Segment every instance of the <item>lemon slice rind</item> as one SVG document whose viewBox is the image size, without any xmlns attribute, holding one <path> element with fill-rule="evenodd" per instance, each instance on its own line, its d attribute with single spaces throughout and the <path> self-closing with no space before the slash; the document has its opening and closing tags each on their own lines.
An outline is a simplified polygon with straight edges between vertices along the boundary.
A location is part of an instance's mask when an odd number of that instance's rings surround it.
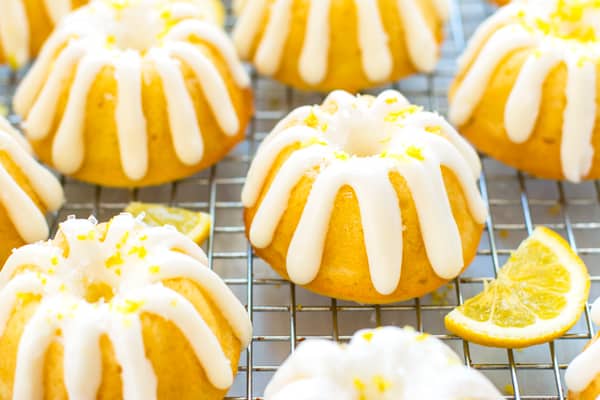
<svg viewBox="0 0 600 400">
<path fill-rule="evenodd" d="M 446 329 L 472 342 L 489 346 L 512 348 L 519 348 L 547 342 L 564 334 L 577 322 L 584 309 L 588 297 L 590 285 L 589 275 L 586 266 L 570 247 L 566 241 L 556 233 L 546 227 L 538 227 L 526 241 L 537 241 L 552 251 L 569 273 L 571 285 L 570 290 L 564 294 L 566 303 L 559 315 L 550 319 L 543 319 L 537 316 L 534 323 L 525 327 L 504 327 L 496 325 L 490 320 L 482 322 L 470 318 L 465 315 L 457 308 L 448 314 L 445 319 Z"/>
</svg>

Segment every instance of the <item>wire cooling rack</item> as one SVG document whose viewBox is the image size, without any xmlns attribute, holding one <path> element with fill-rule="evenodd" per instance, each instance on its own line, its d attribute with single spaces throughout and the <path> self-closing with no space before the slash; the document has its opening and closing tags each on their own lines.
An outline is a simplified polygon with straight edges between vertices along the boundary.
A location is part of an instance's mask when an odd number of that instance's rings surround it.
<svg viewBox="0 0 600 400">
<path fill-rule="evenodd" d="M 356 329 L 384 325 L 411 325 L 441 338 L 464 359 L 465 364 L 480 370 L 492 380 L 508 399 L 565 399 L 566 393 L 563 376 L 568 363 L 594 334 L 588 307 L 578 324 L 568 333 L 554 342 L 517 351 L 487 348 L 466 342 L 448 333 L 443 326 L 443 316 L 464 300 L 481 291 L 484 281 L 493 277 L 506 258 L 531 231 L 535 225 L 546 225 L 561 233 L 586 262 L 592 276 L 591 298 L 600 295 L 600 183 L 588 182 L 579 185 L 534 179 L 489 159 L 484 159 L 480 188 L 491 212 L 474 263 L 459 279 L 430 295 L 407 302 L 382 306 L 365 306 L 314 295 L 281 279 L 261 260 L 254 256 L 244 234 L 240 193 L 250 161 L 259 143 L 279 119 L 299 105 L 320 103 L 322 95 L 294 91 L 268 79 L 258 77 L 252 70 L 257 110 L 245 141 L 219 164 L 191 178 L 163 186 L 127 191 L 92 186 L 61 177 L 68 202 L 50 221 L 54 231 L 58 222 L 70 215 L 85 217 L 94 214 L 102 221 L 118 213 L 132 200 L 155 202 L 209 212 L 213 219 L 210 238 L 204 245 L 211 267 L 223 277 L 234 292 L 247 306 L 255 327 L 253 342 L 241 358 L 239 372 L 227 399 L 261 399 L 265 386 L 274 372 L 299 342 L 311 338 L 347 340 Z M 453 11 L 442 52 L 442 59 L 435 74 L 410 78 L 393 85 L 415 103 L 445 113 L 447 109 L 447 89 L 455 69 L 455 59 L 478 24 L 494 10 L 483 0 L 452 0 Z M 21 76 L 0 68 L 0 101 L 14 123 L 18 121 L 11 113 L 10 103 L 15 87 Z"/>
</svg>

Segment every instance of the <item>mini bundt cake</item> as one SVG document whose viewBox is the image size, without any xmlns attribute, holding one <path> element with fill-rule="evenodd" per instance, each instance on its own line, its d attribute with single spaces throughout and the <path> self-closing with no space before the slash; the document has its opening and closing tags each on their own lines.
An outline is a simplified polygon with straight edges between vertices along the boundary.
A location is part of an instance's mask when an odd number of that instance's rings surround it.
<svg viewBox="0 0 600 400">
<path fill-rule="evenodd" d="M 25 244 L 48 239 L 49 229 L 45 216 L 48 211 L 55 211 L 62 205 L 64 197 L 61 185 L 53 175 L 34 160 L 30 154 L 30 149 L 20 134 L 14 130 L 6 120 L 0 117 L 0 267 L 12 250 Z"/>
<path fill-rule="evenodd" d="M 44 42 L 55 26 L 72 8 L 76 8 L 86 3 L 88 0 L 7 0 L 0 3 L 0 64 L 8 63 L 12 68 L 18 68 L 37 55 Z"/>
<path fill-rule="evenodd" d="M 573 360 L 566 370 L 565 379 L 569 391 L 568 396 L 568 400 L 597 400 L 600 396 L 600 363 L 597 361 L 600 360 L 600 342 L 598 333 L 588 344 L 583 352 Z M 594 323 L 600 324 L 600 299 L 597 299 L 592 306 L 591 316 Z"/>
<path fill-rule="evenodd" d="M 511 166 L 542 178 L 558 179 L 565 178 L 573 182 L 600 178 L 600 127 L 598 121 L 600 109 L 600 80 L 597 75 L 600 68 L 600 3 L 595 0 L 525 0 L 512 3 L 502 8 L 479 27 L 459 63 L 459 72 L 450 92 L 450 119 L 479 150 Z"/>
<path fill-rule="evenodd" d="M 266 75 L 298 88 L 325 91 L 340 89 L 354 91 L 383 84 L 416 72 L 432 72 L 436 66 L 443 33 L 443 25 L 449 13 L 449 2 L 445 0 L 385 0 L 375 1 L 353 0 L 254 0 L 250 1 L 238 1 L 234 6 L 240 16 L 233 33 L 234 41 L 242 58 L 252 61 L 259 73 Z"/>
<path fill-rule="evenodd" d="M 458 275 L 475 255 L 487 212 L 476 183 L 480 172 L 480 162 L 475 152 L 442 117 L 410 104 L 399 92 L 389 90 L 378 96 L 354 96 L 342 91 L 333 92 L 321 106 L 305 106 L 294 111 L 276 126 L 260 147 L 250 168 L 242 195 L 247 236 L 258 254 L 285 278 L 323 295 L 365 303 L 387 303 L 415 297 L 432 291 Z"/>
<path fill-rule="evenodd" d="M 464 365 L 456 354 L 440 340 L 425 333 L 418 332 L 411 328 L 384 327 L 371 330 L 363 330 L 356 332 L 347 346 L 324 340 L 309 340 L 302 343 L 275 374 L 265 391 L 265 400 L 311 400 L 320 399 L 353 400 L 361 399 L 368 400 L 416 399 L 423 400 L 499 400 L 503 398 L 497 389 L 479 372 Z"/>
<path fill-rule="evenodd" d="M 252 112 L 252 99 L 248 77 L 235 52 L 235 48 L 223 30 L 209 20 L 201 19 L 205 10 L 195 2 L 150 0 L 99 0 L 82 7 L 66 17 L 45 45 L 38 59 L 19 87 L 14 100 L 15 110 L 24 120 L 24 129 L 36 152 L 42 160 L 63 173 L 88 182 L 109 186 L 130 187 L 163 183 L 188 176 L 218 161 L 237 143 L 243 139 L 246 125 Z"/>
<path fill-rule="evenodd" d="M 208 268 L 205 254 L 194 242 L 171 227 L 148 227 L 128 214 L 121 214 L 105 224 L 96 224 L 94 220 L 69 219 L 61 224 L 55 239 L 22 247 L 14 252 L 0 272 L 0 344 L 3 360 L 0 364 L 0 399 L 122 399 L 126 400 L 179 399 L 222 399 L 233 381 L 240 352 L 250 341 L 252 328 L 246 310 L 217 274 Z"/>
</svg>

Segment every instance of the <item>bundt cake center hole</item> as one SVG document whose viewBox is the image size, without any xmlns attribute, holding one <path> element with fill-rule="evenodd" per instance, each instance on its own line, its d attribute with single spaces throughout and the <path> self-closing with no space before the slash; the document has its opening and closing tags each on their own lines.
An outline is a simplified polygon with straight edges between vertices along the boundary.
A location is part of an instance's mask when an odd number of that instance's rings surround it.
<svg viewBox="0 0 600 400">
<path fill-rule="evenodd" d="M 106 0 L 115 11 L 116 15 L 116 19 L 110 22 L 108 26 L 108 33 L 106 37 L 107 44 L 122 50 L 132 50 L 144 52 L 157 45 L 169 28 L 172 16 L 168 11 L 162 11 L 159 6 L 160 2 L 128 0 Z"/>
<path fill-rule="evenodd" d="M 103 282 L 92 282 L 87 284 L 85 288 L 85 292 L 84 296 L 86 301 L 92 304 L 100 302 L 109 302 L 114 296 L 114 291 L 112 287 L 108 284 Z"/>
<path fill-rule="evenodd" d="M 328 135 L 331 141 L 339 146 L 341 150 L 350 155 L 360 157 L 368 157 L 380 154 L 385 150 L 386 144 L 387 128 L 381 119 L 375 117 L 370 109 L 356 108 L 340 111 L 333 120 L 333 129 L 328 129 Z"/>
</svg>

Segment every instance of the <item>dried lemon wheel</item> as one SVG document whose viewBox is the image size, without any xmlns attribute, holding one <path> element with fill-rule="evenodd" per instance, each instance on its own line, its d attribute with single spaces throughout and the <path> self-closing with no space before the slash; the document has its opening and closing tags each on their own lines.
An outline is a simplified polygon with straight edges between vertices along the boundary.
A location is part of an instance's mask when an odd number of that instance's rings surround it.
<svg viewBox="0 0 600 400">
<path fill-rule="evenodd" d="M 179 208 L 166 207 L 162 205 L 136 202 L 131 202 L 124 211 L 136 216 L 144 213 L 143 221 L 150 226 L 157 226 L 170 225 L 175 227 L 176 229 L 190 238 L 199 245 L 206 240 L 210 232 L 211 220 L 210 215 L 202 212 L 195 212 Z"/>
<path fill-rule="evenodd" d="M 485 285 L 483 291 L 449 313 L 444 320 L 448 330 L 469 341 L 488 346 L 511 348 L 520 348 L 549 341 L 562 335 L 576 323 L 582 312 L 589 294 L 590 280 L 586 267 L 564 239 L 550 229 L 540 227 L 519 246 L 499 272 L 498 278 Z"/>
</svg>

